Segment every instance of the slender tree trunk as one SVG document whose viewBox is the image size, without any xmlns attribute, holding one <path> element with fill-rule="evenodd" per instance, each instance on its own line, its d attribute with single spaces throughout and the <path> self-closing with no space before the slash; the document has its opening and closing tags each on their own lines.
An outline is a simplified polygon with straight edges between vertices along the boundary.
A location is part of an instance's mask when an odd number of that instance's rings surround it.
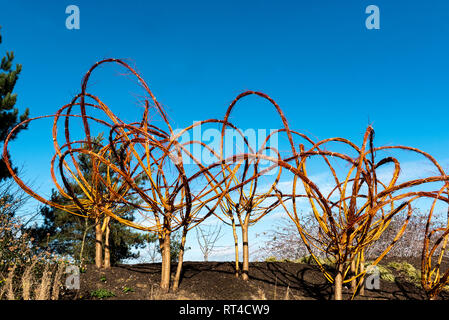
<svg viewBox="0 0 449 320">
<path fill-rule="evenodd" d="M 363 253 L 363 250 L 362 253 L 360 265 L 360 272 L 364 272 L 365 270 L 365 261 Z M 364 279 L 361 284 L 360 289 L 360 294 L 361 296 L 365 295 L 365 279 Z"/>
<path fill-rule="evenodd" d="M 96 218 L 95 223 L 96 221 L 95 230 L 95 263 L 97 268 L 101 268 L 102 266 L 102 234 L 100 220 L 99 218 Z"/>
<path fill-rule="evenodd" d="M 163 235 L 162 244 L 162 263 L 161 282 L 160 286 L 163 291 L 168 292 L 170 285 L 170 269 L 171 265 L 170 248 L 170 233 L 166 230 L 164 237 Z"/>
<path fill-rule="evenodd" d="M 88 223 L 88 219 L 90 219 L 86 217 L 85 220 L 85 226 L 84 230 L 83 235 L 80 252 L 80 265 L 83 269 L 84 265 L 84 250 L 85 242 L 87 234 L 89 228 Z"/>
<path fill-rule="evenodd" d="M 180 249 L 178 259 L 178 261 L 176 273 L 173 286 L 173 291 L 175 291 L 178 289 L 179 285 L 182 268 L 183 260 L 183 256 L 185 249 L 185 245 L 187 232 L 187 228 L 185 227 L 184 226 L 182 236 Z"/>
<path fill-rule="evenodd" d="M 242 279 L 246 281 L 249 279 L 249 256 L 248 235 L 248 225 L 245 220 L 245 222 L 242 226 L 242 232 L 243 252 L 243 262 L 242 275 Z"/>
<path fill-rule="evenodd" d="M 352 260 L 351 263 L 351 275 L 353 278 L 356 274 L 356 264 L 355 260 Z M 357 279 L 355 278 L 351 280 L 351 289 L 353 293 L 355 293 L 357 289 Z"/>
<path fill-rule="evenodd" d="M 342 264 L 338 264 L 337 269 L 337 273 L 334 280 L 334 300 L 342 300 L 342 295 L 343 275 L 343 266 Z"/>
<path fill-rule="evenodd" d="M 109 243 L 110 237 L 110 217 L 106 217 L 106 222 L 105 237 L 104 256 L 104 267 L 105 269 L 109 269 L 111 267 L 110 256 L 110 241 Z"/>
<path fill-rule="evenodd" d="M 239 276 L 239 262 L 238 237 L 236 229 L 236 226 L 235 221 L 232 217 L 232 224 L 234 240 L 235 248 L 235 277 L 238 278 Z"/>
</svg>

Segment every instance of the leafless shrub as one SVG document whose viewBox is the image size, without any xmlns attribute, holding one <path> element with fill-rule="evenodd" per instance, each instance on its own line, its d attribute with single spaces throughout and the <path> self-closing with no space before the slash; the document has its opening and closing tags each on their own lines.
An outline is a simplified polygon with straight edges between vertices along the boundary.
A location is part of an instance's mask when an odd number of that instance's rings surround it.
<svg viewBox="0 0 449 320">
<path fill-rule="evenodd" d="M 416 209 L 410 219 L 406 229 L 403 235 L 396 243 L 387 255 L 387 257 L 410 258 L 421 257 L 422 248 L 425 232 L 426 219 L 427 215 Z M 385 250 L 386 247 L 391 243 L 401 227 L 405 218 L 404 214 L 399 214 L 393 218 L 389 225 L 378 241 L 377 241 L 370 247 L 366 249 L 366 257 L 375 257 Z"/>
<path fill-rule="evenodd" d="M 160 256 L 160 248 L 158 243 L 154 242 L 148 244 L 148 251 L 147 251 L 149 260 L 152 264 L 153 263 L 160 261 L 161 257 Z M 146 257 L 142 257 L 142 263 L 147 262 L 146 260 L 147 258 Z"/>
<path fill-rule="evenodd" d="M 266 239 L 263 244 L 259 249 L 257 255 L 259 260 L 263 260 L 271 258 L 277 260 L 296 260 L 308 255 L 309 253 L 298 232 L 296 225 L 289 219 L 285 217 L 281 217 L 276 223 L 274 228 L 259 235 Z M 303 216 L 304 225 L 308 226 L 309 231 L 314 234 L 318 234 L 318 228 L 313 219 L 309 216 Z"/>
<path fill-rule="evenodd" d="M 280 260 L 289 260 L 293 261 L 309 255 L 309 253 L 298 233 L 295 224 L 289 219 L 282 217 L 277 222 L 275 228 L 261 234 L 266 239 L 258 252 L 258 258 L 262 260 L 269 258 Z M 427 213 L 415 208 L 414 212 L 410 219 L 406 229 L 403 235 L 397 242 L 387 255 L 387 257 L 404 258 L 421 258 L 422 248 L 425 232 Z M 371 247 L 367 248 L 366 255 L 367 259 L 378 256 L 392 241 L 401 228 L 406 217 L 403 213 L 394 217 L 385 231 L 379 239 Z M 312 223 L 315 221 L 309 216 L 304 216 L 304 223 L 311 234 L 318 235 L 318 227 Z"/>
<path fill-rule="evenodd" d="M 59 282 L 63 272 L 63 264 L 58 257 L 39 247 L 33 246 L 33 239 L 26 233 L 23 221 L 15 217 L 16 211 L 20 209 L 24 204 L 25 198 L 21 193 L 14 193 L 9 184 L 4 183 L 0 185 L 0 299 L 6 299 L 10 300 L 19 299 L 29 300 L 33 299 L 49 299 L 52 285 L 52 269 L 56 270 L 55 282 L 53 284 L 53 292 L 52 297 L 56 299 L 59 295 L 59 288 L 55 290 L 57 281 Z M 36 279 L 40 279 L 40 285 L 36 286 Z M 34 297 L 32 294 L 34 289 Z"/>
</svg>

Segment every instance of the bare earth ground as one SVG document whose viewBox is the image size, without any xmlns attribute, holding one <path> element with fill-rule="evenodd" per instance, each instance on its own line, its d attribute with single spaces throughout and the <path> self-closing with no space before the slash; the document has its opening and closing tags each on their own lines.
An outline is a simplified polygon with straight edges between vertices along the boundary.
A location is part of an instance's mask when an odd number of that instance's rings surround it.
<svg viewBox="0 0 449 320">
<path fill-rule="evenodd" d="M 94 266 L 88 266 L 85 272 L 81 273 L 80 290 L 64 292 L 62 299 L 70 300 L 99 299 L 91 296 L 92 292 L 100 288 L 115 295 L 102 299 L 113 300 L 181 300 L 185 299 L 194 300 L 297 300 L 328 300 L 332 298 L 332 289 L 330 285 L 316 266 L 312 265 L 289 262 L 256 262 L 250 263 L 250 281 L 246 282 L 240 279 L 235 278 L 233 262 L 185 262 L 183 266 L 183 276 L 177 293 L 160 294 L 159 285 L 161 264 L 118 265 L 108 270 L 99 270 Z M 424 300 L 426 296 L 419 284 L 415 284 L 399 272 L 393 271 L 396 280 L 392 282 L 380 279 L 380 290 L 366 290 L 365 296 L 355 299 L 384 300 Z M 419 259 L 407 261 L 419 269 Z M 441 293 L 440 299 L 449 299 L 449 293 Z M 347 299 L 351 293 L 349 289 L 343 289 Z M 383 259 L 382 264 L 388 263 L 392 259 Z M 173 264 L 172 271 L 177 267 Z M 396 258 L 392 261 L 401 261 Z"/>
</svg>

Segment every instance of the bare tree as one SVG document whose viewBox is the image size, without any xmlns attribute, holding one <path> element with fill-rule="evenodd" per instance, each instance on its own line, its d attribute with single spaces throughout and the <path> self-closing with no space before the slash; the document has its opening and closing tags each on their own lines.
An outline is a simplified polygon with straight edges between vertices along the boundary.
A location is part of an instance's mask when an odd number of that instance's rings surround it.
<svg viewBox="0 0 449 320">
<path fill-rule="evenodd" d="M 402 237 L 396 242 L 394 247 L 388 252 L 387 256 L 399 258 L 416 258 L 421 257 L 422 251 L 422 246 L 425 235 L 426 220 L 428 213 L 426 212 L 422 212 L 415 208 L 414 213 L 410 218 L 406 229 Z M 379 239 L 371 247 L 367 248 L 365 255 L 368 258 L 376 257 L 390 244 L 400 229 L 403 222 L 407 217 L 403 214 L 399 214 L 393 218 L 389 225 Z"/>
<path fill-rule="evenodd" d="M 160 254 L 158 250 L 158 245 L 155 243 L 149 243 L 148 245 L 148 249 L 149 259 L 151 263 L 154 263 L 160 261 Z"/>
<path fill-rule="evenodd" d="M 262 246 L 258 249 L 258 258 L 261 259 L 274 258 L 277 260 L 296 260 L 309 254 L 308 250 L 301 239 L 296 226 L 288 217 L 282 217 L 275 224 L 274 228 L 257 235 L 265 239 Z M 313 228 L 312 224 L 313 220 L 309 218 L 309 231 Z M 315 225 L 315 234 L 317 233 Z"/>
<path fill-rule="evenodd" d="M 198 226 L 196 229 L 197 239 L 201 252 L 203 253 L 204 261 L 208 262 L 207 261 L 214 249 L 217 241 L 223 236 L 222 231 L 222 224 L 216 224 L 212 225 L 208 225 L 203 227 Z"/>
</svg>

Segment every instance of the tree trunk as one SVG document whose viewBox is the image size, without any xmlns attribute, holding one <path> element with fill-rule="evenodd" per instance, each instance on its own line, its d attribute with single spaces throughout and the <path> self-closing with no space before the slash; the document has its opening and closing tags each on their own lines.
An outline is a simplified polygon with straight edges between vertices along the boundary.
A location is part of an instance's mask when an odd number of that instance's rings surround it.
<svg viewBox="0 0 449 320">
<path fill-rule="evenodd" d="M 107 217 L 105 233 L 105 237 L 104 256 L 104 267 L 105 269 L 109 269 L 111 267 L 110 256 L 110 244 L 109 240 L 110 236 L 110 227 L 109 223 L 110 221 L 110 217 Z"/>
<path fill-rule="evenodd" d="M 162 244 L 162 264 L 161 281 L 160 285 L 162 290 L 166 292 L 168 292 L 170 285 L 170 269 L 171 265 L 170 248 L 170 233 L 166 231 L 164 237 L 163 235 Z"/>
<path fill-rule="evenodd" d="M 355 260 L 352 260 L 351 263 L 351 275 L 353 278 L 356 274 L 356 265 Z M 357 289 L 357 279 L 355 278 L 351 280 L 351 289 L 353 293 L 355 293 Z"/>
<path fill-rule="evenodd" d="M 184 226 L 182 236 L 180 249 L 178 259 L 178 263 L 175 277 L 173 287 L 173 291 L 175 291 L 178 289 L 179 285 L 182 268 L 183 258 L 184 251 L 185 249 L 185 245 L 187 232 L 187 228 L 185 227 Z"/>
<path fill-rule="evenodd" d="M 249 256 L 248 235 L 248 226 L 246 222 L 242 226 L 242 232 L 243 252 L 243 262 L 242 275 L 242 279 L 246 281 L 249 279 Z"/>
<path fill-rule="evenodd" d="M 360 271 L 361 273 L 365 271 L 365 262 L 363 253 L 362 251 L 362 255 L 360 265 Z M 364 281 L 362 281 L 360 288 L 360 294 L 361 296 L 365 295 L 365 278 Z"/>
<path fill-rule="evenodd" d="M 238 278 L 239 276 L 239 262 L 238 237 L 236 229 L 236 227 L 234 219 L 232 219 L 232 225 L 234 238 L 235 248 L 235 277 Z"/>
<path fill-rule="evenodd" d="M 100 220 L 99 218 L 96 218 L 95 233 L 95 263 L 97 268 L 101 268 L 102 266 L 102 234 Z"/>
<path fill-rule="evenodd" d="M 342 300 L 342 295 L 343 275 L 343 265 L 341 264 L 340 263 L 337 267 L 337 273 L 334 280 L 334 300 Z"/>
</svg>

